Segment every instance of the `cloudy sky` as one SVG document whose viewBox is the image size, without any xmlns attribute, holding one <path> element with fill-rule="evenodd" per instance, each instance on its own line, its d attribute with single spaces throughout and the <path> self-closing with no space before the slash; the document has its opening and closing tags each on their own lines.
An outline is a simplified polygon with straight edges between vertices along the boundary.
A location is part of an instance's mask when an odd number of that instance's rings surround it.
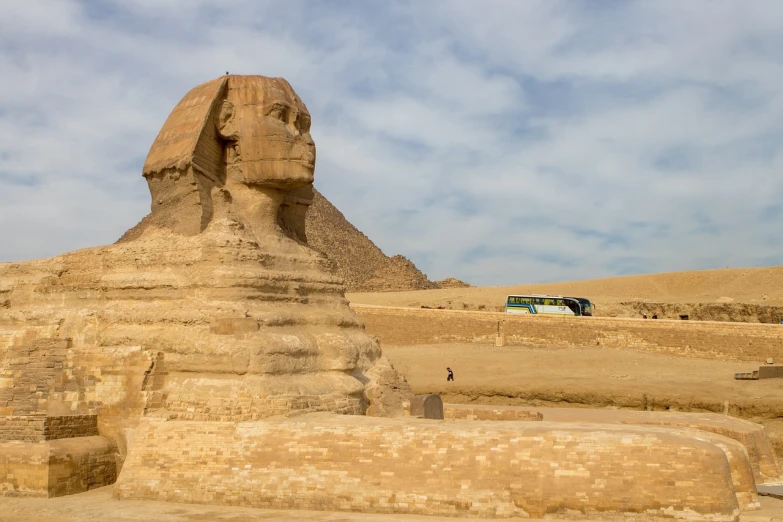
<svg viewBox="0 0 783 522">
<path fill-rule="evenodd" d="M 515 284 L 694 269 L 783 264 L 783 1 L 532 1 L 306 1 L 88 0 L 0 0 L 0 261 L 24 260 L 114 241 L 149 211 L 149 195 L 140 170 L 149 147 L 172 107 L 192 87 L 226 72 L 287 78 L 311 110 L 318 155 L 315 186 L 386 253 L 409 256 L 432 280 L 452 276 L 480 285 Z"/>
</svg>

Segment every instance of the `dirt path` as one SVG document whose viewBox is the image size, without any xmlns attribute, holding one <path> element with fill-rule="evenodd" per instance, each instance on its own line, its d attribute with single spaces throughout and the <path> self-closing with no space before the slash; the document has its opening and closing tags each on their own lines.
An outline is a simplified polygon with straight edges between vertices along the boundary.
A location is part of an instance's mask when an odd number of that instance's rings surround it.
<svg viewBox="0 0 783 522">
<path fill-rule="evenodd" d="M 50 499 L 42 498 L 0 498 L 0 522 L 34 521 L 39 522 L 136 522 L 140 521 L 177 522 L 213 521 L 246 522 L 261 520 L 293 522 L 301 520 L 331 522 L 401 522 L 405 521 L 436 522 L 455 521 L 454 517 L 443 517 L 324 512 L 292 510 L 270 510 L 225 506 L 205 506 L 189 504 L 177 504 L 153 501 L 121 501 L 111 498 L 111 487 L 105 487 L 82 494 Z M 740 520 L 757 521 L 783 520 L 783 501 L 767 497 L 761 497 L 762 511 L 747 512 Z M 535 519 L 522 519 L 514 518 L 509 520 L 535 522 Z M 469 519 L 478 522 L 488 522 L 488 519 Z M 568 519 L 575 522 L 579 520 Z"/>
</svg>

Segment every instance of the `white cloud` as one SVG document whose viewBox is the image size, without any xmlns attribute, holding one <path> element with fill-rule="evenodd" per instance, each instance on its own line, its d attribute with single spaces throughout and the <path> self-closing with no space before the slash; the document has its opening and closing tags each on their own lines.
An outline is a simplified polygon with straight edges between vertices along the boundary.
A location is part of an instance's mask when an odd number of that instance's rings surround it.
<svg viewBox="0 0 783 522">
<path fill-rule="evenodd" d="M 169 111 L 188 88 L 226 72 L 287 77 L 312 112 L 318 153 L 317 186 L 351 221 L 389 254 L 404 253 L 433 278 L 456 276 L 477 284 L 509 284 L 594 277 L 623 273 L 781 263 L 778 202 L 783 194 L 783 93 L 783 6 L 773 0 L 749 3 L 693 1 L 598 3 L 586 1 L 473 2 L 469 1 L 322 4 L 239 1 L 230 5 L 206 1 L 71 2 L 50 0 L 4 6 L 0 26 L 0 210 L 0 260 L 26 259 L 113 241 L 147 212 L 150 201 L 140 172 L 144 156 Z"/>
</svg>

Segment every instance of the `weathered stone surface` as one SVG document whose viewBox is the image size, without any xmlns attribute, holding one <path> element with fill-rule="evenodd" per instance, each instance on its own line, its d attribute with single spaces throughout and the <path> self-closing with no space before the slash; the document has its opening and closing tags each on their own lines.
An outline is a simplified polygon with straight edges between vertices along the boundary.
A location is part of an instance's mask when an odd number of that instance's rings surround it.
<svg viewBox="0 0 783 522">
<path fill-rule="evenodd" d="M 508 406 L 473 405 L 457 404 L 443 404 L 444 415 L 446 419 L 465 420 L 483 420 L 524 421 L 539 421 L 544 420 L 543 415 L 539 412 L 528 409 Z"/>
<path fill-rule="evenodd" d="M 410 415 L 414 417 L 419 417 L 427 419 L 444 419 L 444 405 L 439 394 L 425 394 L 423 395 L 416 395 L 411 399 L 410 410 Z"/>
<path fill-rule="evenodd" d="M 24 416 L 0 416 L 0 441 L 15 441 L 38 442 L 50 440 L 91 436 L 98 435 L 97 415 L 76 415 L 60 416 L 26 415 Z"/>
<path fill-rule="evenodd" d="M 0 442 L 0 496 L 21 496 L 52 497 L 80 493 L 94 488 L 106 486 L 114 483 L 117 475 L 117 466 L 116 451 L 107 438 L 100 436 L 85 436 L 87 437 L 60 439 L 43 442 Z"/>
<path fill-rule="evenodd" d="M 715 435 L 713 440 L 678 429 L 584 424 L 564 425 L 541 422 L 486 422 L 353 418 L 317 415 L 313 418 L 266 421 L 262 423 L 143 422 L 134 447 L 114 490 L 123 499 L 153 499 L 186 502 L 234 504 L 263 507 L 487 517 L 595 516 L 602 521 L 622 514 L 656 518 L 685 518 L 691 520 L 735 520 L 741 508 L 752 507 L 757 500 L 751 471 L 738 442 Z M 187 463 L 198 460 L 198 469 Z"/>
</svg>

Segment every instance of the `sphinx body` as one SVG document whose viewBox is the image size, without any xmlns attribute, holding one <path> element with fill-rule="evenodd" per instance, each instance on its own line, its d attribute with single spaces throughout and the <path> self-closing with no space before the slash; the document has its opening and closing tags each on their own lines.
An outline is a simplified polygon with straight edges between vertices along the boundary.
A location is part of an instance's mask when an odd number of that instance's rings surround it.
<svg viewBox="0 0 783 522">
<path fill-rule="evenodd" d="M 125 428 L 142 416 L 202 420 L 250 420 L 294 412 L 323 411 L 347 414 L 398 415 L 411 392 L 406 382 L 382 356 L 378 342 L 366 334 L 344 298 L 343 285 L 331 261 L 305 243 L 304 216 L 311 199 L 316 150 L 309 133 L 310 119 L 308 110 L 284 79 L 258 76 L 225 76 L 193 88 L 175 107 L 152 146 L 143 170 L 152 198 L 152 212 L 113 245 L 77 251 L 49 259 L 0 265 L 0 378 L 0 415 L 97 415 L 103 430 L 123 449 Z M 12 366 L 22 353 L 52 367 L 49 382 L 40 382 L 33 402 L 27 388 L 32 369 Z"/>
</svg>

